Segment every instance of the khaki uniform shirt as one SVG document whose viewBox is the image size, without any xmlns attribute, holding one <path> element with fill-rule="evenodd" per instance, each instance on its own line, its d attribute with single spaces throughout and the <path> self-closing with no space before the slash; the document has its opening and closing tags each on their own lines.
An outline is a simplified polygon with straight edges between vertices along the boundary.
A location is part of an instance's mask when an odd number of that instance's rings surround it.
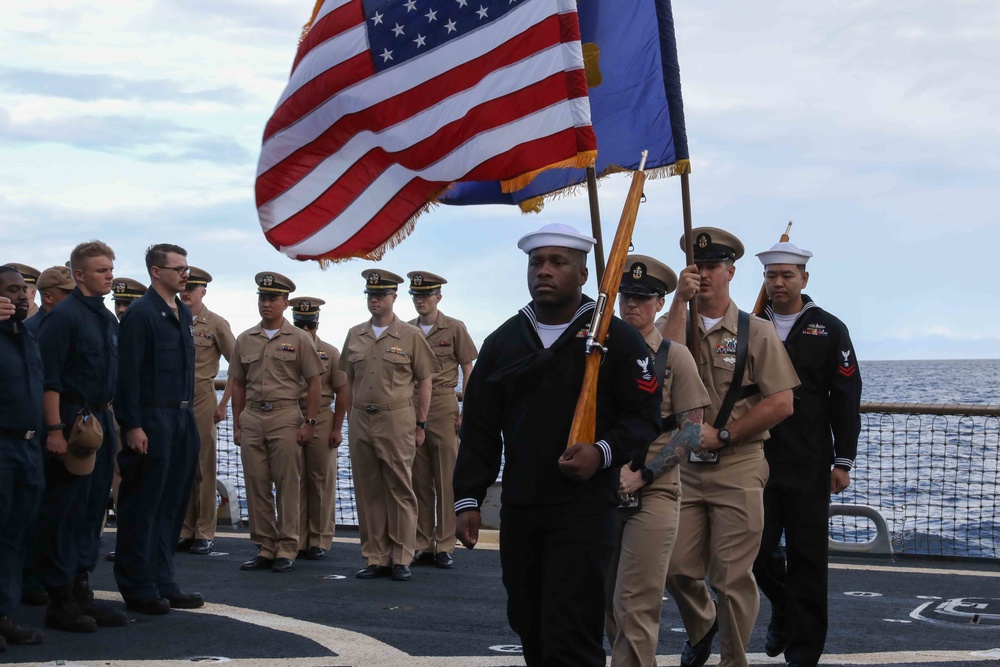
<svg viewBox="0 0 1000 667">
<path fill-rule="evenodd" d="M 440 367 L 432 381 L 432 394 L 454 393 L 457 386 L 460 366 L 470 363 L 478 357 L 478 352 L 462 321 L 448 317 L 438 310 L 437 319 L 425 337 L 435 356 Z M 419 319 L 413 319 L 409 324 L 420 329 Z M 468 380 L 464 377 L 463 382 Z"/>
<path fill-rule="evenodd" d="M 710 402 L 710 397 L 702 382 L 692 356 L 686 347 L 676 342 L 672 342 L 667 355 L 665 377 L 658 377 L 657 381 L 662 381 L 662 402 L 661 415 L 664 419 L 676 414 L 708 406 Z M 653 461 L 663 448 L 672 438 L 676 430 L 671 430 L 661 434 L 650 447 L 646 459 L 646 463 Z M 663 338 L 659 331 L 654 327 L 645 337 L 651 358 L 655 359 L 657 351 Z"/>
<path fill-rule="evenodd" d="M 214 390 L 214 379 L 218 375 L 221 357 L 225 357 L 227 361 L 231 360 L 235 340 L 228 321 L 204 306 L 201 313 L 193 318 L 195 353 L 195 394 Z"/>
<path fill-rule="evenodd" d="M 336 390 L 346 385 L 348 376 L 339 368 L 341 355 L 336 347 L 316 337 L 315 345 L 324 369 L 321 378 L 321 406 L 328 405 L 334 400 Z M 302 398 L 305 398 L 307 389 L 304 385 Z"/>
<path fill-rule="evenodd" d="M 377 342 L 370 321 L 350 328 L 344 343 L 340 366 L 353 386 L 353 401 L 372 404 L 409 400 L 413 398 L 415 384 L 437 371 L 437 362 L 421 330 L 394 318 Z"/>
<path fill-rule="evenodd" d="M 302 382 L 323 373 L 323 365 L 311 335 L 295 327 L 284 318 L 279 330 L 272 339 L 268 339 L 261 323 L 244 332 L 237 338 L 233 353 L 234 362 L 230 366 L 230 376 L 245 383 L 247 400 L 257 402 L 288 400 L 297 401 L 302 392 Z"/>
<path fill-rule="evenodd" d="M 796 388 L 799 384 L 799 379 L 772 322 L 751 316 L 749 330 L 747 361 L 742 382 L 743 386 L 757 384 L 761 394 L 737 401 L 728 421 L 737 421 L 764 397 L 786 390 Z M 738 317 L 738 308 L 732 300 L 723 318 L 710 331 L 705 332 L 703 318 L 697 317 L 697 329 L 701 342 L 701 376 L 711 399 L 711 405 L 705 412 L 705 423 L 712 425 L 732 381 L 735 363 Z M 767 430 L 742 440 L 740 445 L 762 441 L 770 437 Z"/>
</svg>

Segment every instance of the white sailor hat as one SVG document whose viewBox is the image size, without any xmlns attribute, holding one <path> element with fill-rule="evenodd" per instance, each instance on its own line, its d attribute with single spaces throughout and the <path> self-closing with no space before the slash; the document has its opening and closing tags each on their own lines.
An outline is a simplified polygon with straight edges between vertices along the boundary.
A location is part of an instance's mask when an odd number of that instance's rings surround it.
<svg viewBox="0 0 1000 667">
<path fill-rule="evenodd" d="M 522 236 L 518 241 L 517 246 L 527 254 L 540 247 L 554 246 L 575 249 L 588 254 L 597 241 L 593 238 L 580 233 L 572 226 L 560 223 L 552 223 L 544 226 L 538 230 Z"/>
<path fill-rule="evenodd" d="M 755 254 L 764 266 L 776 264 L 805 265 L 814 254 L 810 251 L 801 249 L 789 242 L 778 242 L 768 250 Z"/>
</svg>

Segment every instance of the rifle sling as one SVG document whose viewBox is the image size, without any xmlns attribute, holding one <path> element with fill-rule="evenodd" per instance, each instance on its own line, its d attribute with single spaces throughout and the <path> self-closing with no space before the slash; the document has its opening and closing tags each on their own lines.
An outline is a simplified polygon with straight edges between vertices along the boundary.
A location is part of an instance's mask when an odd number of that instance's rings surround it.
<svg viewBox="0 0 1000 667">
<path fill-rule="evenodd" d="M 654 362 L 654 368 L 657 376 L 661 381 L 661 387 L 666 385 L 667 360 L 670 347 L 670 340 L 663 338 L 657 350 Z M 677 429 L 677 420 L 676 415 L 673 415 L 661 420 L 661 427 L 660 432 L 663 433 Z"/>
<path fill-rule="evenodd" d="M 733 408 L 739 400 L 753 396 L 761 392 L 756 384 L 743 387 L 742 382 L 747 361 L 749 341 L 749 335 L 750 313 L 740 310 L 738 316 L 736 355 L 732 381 L 717 415 L 713 425 L 717 429 L 722 429 L 728 422 Z"/>
</svg>

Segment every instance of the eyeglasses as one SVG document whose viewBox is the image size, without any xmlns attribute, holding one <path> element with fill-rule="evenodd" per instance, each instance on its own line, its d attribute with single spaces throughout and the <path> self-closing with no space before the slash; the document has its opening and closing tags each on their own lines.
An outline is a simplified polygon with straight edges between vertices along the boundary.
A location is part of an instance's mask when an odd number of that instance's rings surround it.
<svg viewBox="0 0 1000 667">
<path fill-rule="evenodd" d="M 297 328 L 310 330 L 318 328 L 318 322 L 313 321 L 309 321 L 295 320 L 294 324 Z"/>
<path fill-rule="evenodd" d="M 155 265 L 160 269 L 165 270 L 171 270 L 176 272 L 180 276 L 188 275 L 191 273 L 191 269 L 189 266 L 177 267 L 172 267 Z"/>
</svg>

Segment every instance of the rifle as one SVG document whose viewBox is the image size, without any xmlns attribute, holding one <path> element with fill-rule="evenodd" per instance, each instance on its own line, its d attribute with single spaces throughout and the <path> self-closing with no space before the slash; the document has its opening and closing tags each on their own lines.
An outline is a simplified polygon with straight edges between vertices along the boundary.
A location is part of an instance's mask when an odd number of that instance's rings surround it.
<svg viewBox="0 0 1000 667">
<path fill-rule="evenodd" d="M 596 412 L 598 377 L 603 355 L 608 350 L 604 346 L 610 324 L 610 320 L 628 252 L 645 181 L 644 167 L 648 152 L 644 150 L 638 170 L 634 171 L 632 181 L 602 279 L 585 346 L 587 356 L 584 377 L 567 444 L 567 448 L 577 443 L 594 443 L 596 434 Z"/>
<path fill-rule="evenodd" d="M 765 286 L 762 284 L 755 304 L 752 311 L 753 314 L 759 317 L 763 316 L 766 305 L 768 299 Z M 789 242 L 789 233 L 793 222 L 789 221 L 785 231 L 780 237 L 779 242 Z"/>
</svg>

